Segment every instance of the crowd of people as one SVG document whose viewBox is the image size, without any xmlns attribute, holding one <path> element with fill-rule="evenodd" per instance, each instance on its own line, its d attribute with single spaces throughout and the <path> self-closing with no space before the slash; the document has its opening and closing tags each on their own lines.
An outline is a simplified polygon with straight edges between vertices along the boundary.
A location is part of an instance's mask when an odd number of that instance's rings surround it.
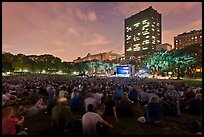
<svg viewBox="0 0 204 137">
<path fill-rule="evenodd" d="M 184 83 L 174 83 L 151 79 L 111 77 L 107 78 L 93 77 L 88 78 L 76 77 L 69 77 L 56 75 L 52 75 L 28 74 L 30 75 L 16 76 L 7 76 L 2 78 L 2 85 L 3 89 L 2 94 L 2 135 L 8 135 L 27 134 L 25 128 L 18 128 L 21 130 L 16 130 L 16 127 L 23 124 L 25 118 L 36 115 L 42 112 L 48 115 L 51 115 L 51 120 L 50 127 L 53 132 L 62 134 L 71 132 L 73 124 L 77 120 L 82 126 L 81 130 L 83 135 L 95 135 L 103 133 L 104 134 L 110 128 L 114 128 L 113 125 L 107 122 L 111 120 L 117 122 L 120 117 L 133 117 L 135 114 L 133 105 L 140 105 L 144 107 L 144 113 L 145 123 L 162 126 L 164 116 L 169 115 L 179 117 L 182 112 L 188 113 L 194 115 L 202 116 L 202 86 L 198 85 L 190 86 Z M 77 111 L 83 115 L 80 119 L 73 116 L 73 111 Z M 105 130 L 102 132 L 99 130 Z"/>
</svg>

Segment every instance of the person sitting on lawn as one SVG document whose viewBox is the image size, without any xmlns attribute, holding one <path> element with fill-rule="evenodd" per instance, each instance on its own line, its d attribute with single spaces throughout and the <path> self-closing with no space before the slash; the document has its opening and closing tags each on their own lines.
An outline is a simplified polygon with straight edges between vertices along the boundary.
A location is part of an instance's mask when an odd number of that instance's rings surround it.
<svg viewBox="0 0 204 137">
<path fill-rule="evenodd" d="M 134 116 L 134 110 L 132 106 L 132 102 L 129 100 L 128 95 L 129 94 L 125 93 L 122 98 L 120 102 L 119 103 L 118 111 L 120 116 L 126 117 L 130 117 Z"/>
<path fill-rule="evenodd" d="M 67 98 L 60 97 L 62 98 L 58 98 L 58 104 L 52 109 L 51 118 L 51 129 L 58 133 L 62 133 L 62 134 L 66 132 L 68 131 L 66 130 L 68 130 L 71 123 L 72 115 L 70 108 L 68 105 Z"/>
<path fill-rule="evenodd" d="M 57 98 L 54 94 L 50 94 L 48 97 L 47 102 L 46 112 L 45 113 L 50 115 L 53 108 L 57 103 Z"/>
<path fill-rule="evenodd" d="M 81 104 L 81 99 L 79 95 L 79 93 L 80 92 L 76 91 L 75 90 L 73 98 L 71 98 L 71 108 L 72 110 L 76 110 L 76 111 L 80 110 Z"/>
<path fill-rule="evenodd" d="M 82 123 L 83 135 L 98 135 L 97 130 L 97 124 L 98 122 L 102 124 L 107 126 L 108 127 L 113 128 L 113 126 L 106 121 L 101 118 L 99 114 L 98 116 L 98 114 L 94 112 L 94 106 L 91 104 L 89 104 L 87 108 L 88 113 L 87 111 L 82 117 Z"/>
<path fill-rule="evenodd" d="M 201 115 L 202 111 L 202 95 L 200 94 L 196 94 L 196 96 L 192 99 L 187 102 L 186 106 L 186 110 L 185 111 L 191 114 L 196 115 Z"/>
<path fill-rule="evenodd" d="M 180 108 L 179 93 L 174 89 L 173 85 L 171 88 L 167 88 L 167 89 L 164 94 L 164 101 L 166 101 L 168 105 L 169 108 L 168 113 L 169 114 L 173 116 L 180 116 Z"/>
<path fill-rule="evenodd" d="M 153 124 L 157 124 L 155 125 L 160 124 L 161 126 L 162 122 L 163 115 L 162 111 L 162 108 L 158 98 L 153 96 L 152 99 L 151 97 L 149 102 L 145 107 L 145 113 L 144 115 L 148 123 Z"/>
<path fill-rule="evenodd" d="M 138 102 L 138 91 L 133 87 L 131 90 L 130 88 L 129 99 L 135 103 L 136 105 Z"/>
<path fill-rule="evenodd" d="M 105 119 L 109 119 L 110 117 L 110 119 L 115 118 L 116 121 L 118 121 L 118 119 L 116 111 L 116 104 L 114 98 L 113 100 L 113 95 L 111 94 L 109 94 L 106 99 L 103 107 L 104 111 L 104 114 L 103 115 Z"/>
<path fill-rule="evenodd" d="M 46 109 L 46 105 L 41 97 L 34 106 L 27 108 L 26 108 L 22 106 L 19 107 L 18 110 L 19 115 L 24 115 L 22 116 L 28 117 L 38 114 L 44 110 Z"/>
<path fill-rule="evenodd" d="M 11 106 L 12 105 L 16 105 L 17 103 L 17 99 L 15 95 L 11 95 L 9 92 L 9 90 L 5 88 L 4 90 L 3 88 L 2 97 L 2 107 Z"/>
</svg>

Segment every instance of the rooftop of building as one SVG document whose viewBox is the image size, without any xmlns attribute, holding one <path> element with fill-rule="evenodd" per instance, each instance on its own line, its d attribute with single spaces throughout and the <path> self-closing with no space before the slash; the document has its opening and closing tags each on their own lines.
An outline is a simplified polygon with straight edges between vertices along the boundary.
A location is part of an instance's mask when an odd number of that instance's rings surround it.
<svg viewBox="0 0 204 137">
<path fill-rule="evenodd" d="M 153 9 L 152 5 L 151 7 L 150 5 L 149 7 L 135 14 L 130 16 L 131 17 L 125 18 L 128 19 L 138 15 L 142 13 L 144 13 L 151 10 L 157 12 L 159 15 L 160 13 L 159 14 L 157 10 Z"/>
<path fill-rule="evenodd" d="M 189 32 L 185 32 L 181 34 L 179 34 L 175 37 L 182 36 L 190 34 L 193 34 L 197 32 L 202 32 L 202 28 L 201 30 L 193 30 Z"/>
</svg>

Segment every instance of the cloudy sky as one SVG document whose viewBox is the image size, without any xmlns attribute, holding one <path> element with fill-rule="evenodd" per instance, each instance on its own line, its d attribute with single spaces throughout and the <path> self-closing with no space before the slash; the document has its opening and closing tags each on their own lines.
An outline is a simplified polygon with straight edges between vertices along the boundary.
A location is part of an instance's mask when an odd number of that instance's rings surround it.
<svg viewBox="0 0 204 137">
<path fill-rule="evenodd" d="M 169 43 L 173 45 L 173 37 L 186 31 L 187 32 L 196 29 L 202 29 L 202 2 L 63 2 L 3 2 L 2 5 L 2 48 L 3 52 L 9 52 L 16 55 L 16 54 L 21 53 L 27 55 L 32 55 L 51 54 L 60 58 L 64 61 L 71 61 L 79 57 L 84 57 L 89 53 L 93 54 L 101 52 L 111 51 L 122 54 L 124 53 L 124 19 L 145 9 L 151 6 L 162 14 L 162 43 Z"/>
</svg>

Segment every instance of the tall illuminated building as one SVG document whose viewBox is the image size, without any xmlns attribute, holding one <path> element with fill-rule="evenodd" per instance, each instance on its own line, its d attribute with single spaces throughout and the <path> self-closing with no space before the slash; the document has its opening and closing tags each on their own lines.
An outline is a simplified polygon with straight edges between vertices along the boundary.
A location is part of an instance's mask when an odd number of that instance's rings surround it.
<svg viewBox="0 0 204 137">
<path fill-rule="evenodd" d="M 161 44 L 161 14 L 159 13 L 150 6 L 150 7 L 126 19 L 125 20 L 125 57 L 129 59 L 134 58 L 139 59 L 144 57 L 149 53 L 156 50 L 156 45 Z"/>
</svg>

